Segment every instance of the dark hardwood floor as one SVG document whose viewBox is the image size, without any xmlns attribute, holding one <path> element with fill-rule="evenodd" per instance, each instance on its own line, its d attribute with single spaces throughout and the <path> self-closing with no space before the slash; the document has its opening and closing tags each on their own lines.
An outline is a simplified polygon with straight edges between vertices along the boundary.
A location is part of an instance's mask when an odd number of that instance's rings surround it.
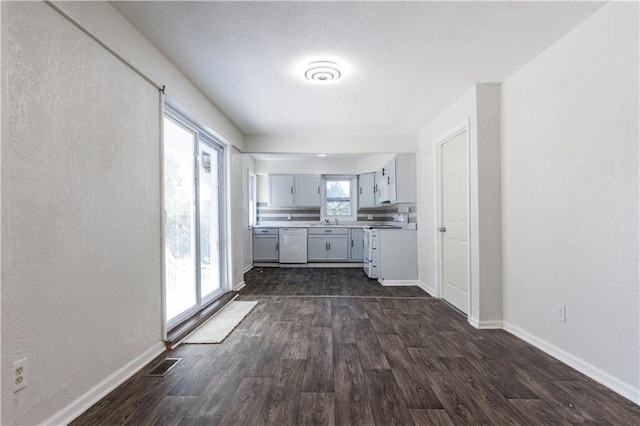
<svg viewBox="0 0 640 426">
<path fill-rule="evenodd" d="M 156 363 L 151 364 L 107 396 L 75 421 L 73 425 L 158 425 L 304 425 L 308 424 L 369 425 L 426 425 L 507 424 L 521 425 L 574 424 L 639 425 L 640 407 L 506 332 L 499 330 L 476 330 L 460 315 L 441 301 L 430 297 L 417 288 L 383 287 L 365 277 L 360 269 L 280 269 L 251 270 L 245 277 L 247 285 L 238 299 L 261 301 L 221 345 L 182 345 L 158 358 L 157 362 L 169 356 L 184 359 L 162 378 L 144 376 Z"/>
</svg>

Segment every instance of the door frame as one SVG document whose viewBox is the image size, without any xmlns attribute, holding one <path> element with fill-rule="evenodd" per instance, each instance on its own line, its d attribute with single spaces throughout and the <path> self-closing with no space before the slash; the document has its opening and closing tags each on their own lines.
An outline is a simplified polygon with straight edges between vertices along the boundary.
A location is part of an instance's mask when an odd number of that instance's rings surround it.
<svg viewBox="0 0 640 426">
<path fill-rule="evenodd" d="M 468 294 L 466 315 L 468 320 L 471 316 L 471 303 L 473 298 L 471 286 L 471 251 L 470 212 L 471 201 L 470 192 L 471 186 L 470 182 L 471 176 L 470 170 L 471 160 L 470 120 L 468 117 L 464 122 L 455 127 L 443 136 L 434 144 L 435 176 L 435 210 L 434 233 L 436 241 L 435 259 L 436 289 L 436 297 L 444 299 L 444 279 L 443 267 L 444 257 L 443 253 L 444 247 L 444 240 L 443 235 L 438 229 L 443 226 L 443 162 L 442 153 L 444 144 L 450 141 L 456 137 L 466 132 L 467 156 L 467 181 L 466 183 L 467 197 L 467 294 Z"/>
</svg>

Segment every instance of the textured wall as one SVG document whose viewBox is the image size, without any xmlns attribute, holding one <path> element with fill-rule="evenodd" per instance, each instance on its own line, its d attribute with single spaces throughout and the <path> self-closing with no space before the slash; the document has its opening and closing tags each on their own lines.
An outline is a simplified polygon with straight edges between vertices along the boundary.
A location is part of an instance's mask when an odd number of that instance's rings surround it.
<svg viewBox="0 0 640 426">
<path fill-rule="evenodd" d="M 2 424 L 35 424 L 47 418 L 161 340 L 159 144 L 159 92 L 43 3 L 2 3 L 2 78 L 3 82 L 2 173 L 2 377 L 10 377 L 12 362 L 28 356 L 28 387 L 14 394 L 8 380 L 2 381 Z"/>
</svg>

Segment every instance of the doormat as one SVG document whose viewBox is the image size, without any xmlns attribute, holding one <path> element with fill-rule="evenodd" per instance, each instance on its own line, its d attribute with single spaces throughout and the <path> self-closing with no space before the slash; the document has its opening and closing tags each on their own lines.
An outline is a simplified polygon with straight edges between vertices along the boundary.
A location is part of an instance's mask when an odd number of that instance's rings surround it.
<svg viewBox="0 0 640 426">
<path fill-rule="evenodd" d="M 182 343 L 195 344 L 212 344 L 221 343 L 255 307 L 259 303 L 256 301 L 233 301 L 228 304 L 211 318 L 204 323 L 190 334 Z"/>
</svg>

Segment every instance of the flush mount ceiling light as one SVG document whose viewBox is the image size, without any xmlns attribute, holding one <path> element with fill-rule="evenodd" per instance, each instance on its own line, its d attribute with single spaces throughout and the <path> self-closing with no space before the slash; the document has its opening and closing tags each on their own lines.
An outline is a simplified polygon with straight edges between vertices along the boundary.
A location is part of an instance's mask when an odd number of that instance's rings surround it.
<svg viewBox="0 0 640 426">
<path fill-rule="evenodd" d="M 343 76 L 339 65 L 335 62 L 325 60 L 309 62 L 304 71 L 304 76 L 307 81 L 314 84 L 331 84 L 336 82 Z"/>
</svg>

